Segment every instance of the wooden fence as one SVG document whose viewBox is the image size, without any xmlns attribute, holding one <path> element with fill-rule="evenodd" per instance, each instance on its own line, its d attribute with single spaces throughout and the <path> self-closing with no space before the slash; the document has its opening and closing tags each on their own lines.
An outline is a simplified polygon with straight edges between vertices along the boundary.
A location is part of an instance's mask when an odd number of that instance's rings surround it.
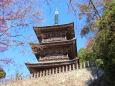
<svg viewBox="0 0 115 86">
<path fill-rule="evenodd" d="M 69 71 L 76 70 L 77 71 L 79 69 L 86 68 L 91 66 L 96 66 L 96 63 L 93 63 L 93 65 L 91 63 L 90 64 L 88 60 L 87 62 L 81 63 L 79 65 L 75 63 L 73 64 L 63 66 L 54 68 L 41 71 L 40 71 L 36 73 L 31 74 L 24 76 L 19 77 L 17 78 L 13 78 L 5 80 L 1 80 L 0 85 L 1 86 L 1 85 L 5 85 L 9 83 L 13 83 L 21 80 L 27 80 L 31 79 L 38 78 L 50 75 L 55 74 L 61 73 Z"/>
</svg>

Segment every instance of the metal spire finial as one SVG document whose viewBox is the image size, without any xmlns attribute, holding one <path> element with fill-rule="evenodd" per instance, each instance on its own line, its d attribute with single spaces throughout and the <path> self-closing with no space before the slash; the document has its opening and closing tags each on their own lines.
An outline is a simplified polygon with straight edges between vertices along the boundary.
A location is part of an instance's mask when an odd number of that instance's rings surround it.
<svg viewBox="0 0 115 86">
<path fill-rule="evenodd" d="M 58 14 L 58 9 L 56 8 L 55 14 Z"/>
<path fill-rule="evenodd" d="M 57 26 L 58 22 L 58 9 L 56 7 L 55 16 L 55 23 Z"/>
</svg>

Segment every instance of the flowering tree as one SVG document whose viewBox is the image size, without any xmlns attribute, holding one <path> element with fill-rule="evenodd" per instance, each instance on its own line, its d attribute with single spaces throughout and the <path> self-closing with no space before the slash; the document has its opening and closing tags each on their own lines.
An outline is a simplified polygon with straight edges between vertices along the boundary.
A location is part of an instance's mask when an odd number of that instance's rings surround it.
<svg viewBox="0 0 115 86">
<path fill-rule="evenodd" d="M 40 6 L 35 4 L 37 0 L 0 0 L 0 52 L 3 52 L 9 49 L 7 48 L 10 46 L 15 46 L 24 44 L 25 43 L 17 39 L 18 36 L 22 36 L 16 32 L 22 28 L 25 29 L 22 27 L 26 27 L 31 24 L 40 23 L 42 20 L 41 15 L 41 11 L 39 7 Z M 8 64 L 8 63 L 13 61 L 10 59 L 5 58 L 3 59 L 0 58 L 0 63 L 3 63 Z"/>
</svg>

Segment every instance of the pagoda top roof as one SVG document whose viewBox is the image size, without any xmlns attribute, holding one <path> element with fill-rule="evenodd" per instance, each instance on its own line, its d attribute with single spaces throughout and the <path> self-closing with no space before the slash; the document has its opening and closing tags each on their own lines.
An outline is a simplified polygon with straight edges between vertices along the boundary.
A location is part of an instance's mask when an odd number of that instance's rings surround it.
<svg viewBox="0 0 115 86">
<path fill-rule="evenodd" d="M 72 26 L 74 25 L 74 22 L 71 22 L 67 24 L 60 24 L 47 26 L 33 26 L 34 29 L 38 29 L 36 28 L 41 29 L 48 29 L 49 28 L 51 29 L 54 28 L 52 29 L 57 28 L 62 27 L 60 28 Z"/>
<path fill-rule="evenodd" d="M 71 23 L 58 25 L 47 26 L 43 26 L 39 27 L 35 26 L 33 27 L 38 39 L 40 40 L 38 41 L 42 42 L 42 38 L 43 40 L 45 37 L 45 39 L 53 37 L 58 37 L 56 36 L 61 37 L 65 36 L 63 37 L 65 37 L 66 35 L 67 39 L 71 39 L 75 37 L 74 30 L 74 22 Z"/>
</svg>

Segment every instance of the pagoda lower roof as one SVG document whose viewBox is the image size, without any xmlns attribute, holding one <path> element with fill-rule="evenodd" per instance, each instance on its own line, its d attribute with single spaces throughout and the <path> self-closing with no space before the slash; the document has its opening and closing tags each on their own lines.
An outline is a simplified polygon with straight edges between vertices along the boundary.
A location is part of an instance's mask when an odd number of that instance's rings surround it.
<svg viewBox="0 0 115 86">
<path fill-rule="evenodd" d="M 44 68 L 47 68 L 60 66 L 67 65 L 74 63 L 79 60 L 78 59 L 77 56 L 75 59 L 71 60 L 66 60 L 62 61 L 64 60 L 60 61 L 49 61 L 45 62 L 31 63 L 28 62 L 26 63 L 25 64 L 30 71 L 31 72 L 32 71 L 31 68 L 42 68 L 40 69 Z"/>
</svg>

